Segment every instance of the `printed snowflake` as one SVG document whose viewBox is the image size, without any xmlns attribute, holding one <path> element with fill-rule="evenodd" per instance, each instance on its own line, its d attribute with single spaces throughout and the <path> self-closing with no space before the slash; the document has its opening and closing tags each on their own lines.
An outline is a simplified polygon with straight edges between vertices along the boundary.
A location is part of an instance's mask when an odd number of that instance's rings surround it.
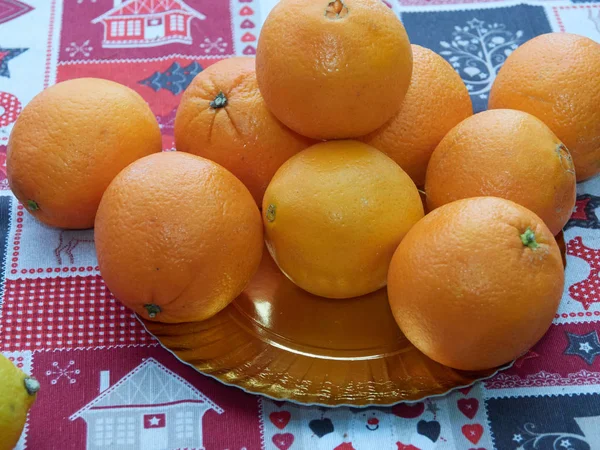
<svg viewBox="0 0 600 450">
<path fill-rule="evenodd" d="M 71 42 L 64 50 L 68 53 L 71 58 L 79 54 L 85 57 L 89 57 L 93 48 L 93 47 L 89 45 L 90 40 L 86 40 L 80 45 L 75 42 Z"/>
<path fill-rule="evenodd" d="M 206 37 L 200 45 L 199 47 L 203 49 L 205 54 L 224 54 L 227 49 L 228 45 L 223 38 L 219 37 L 213 41 Z"/>
<path fill-rule="evenodd" d="M 486 99 L 499 69 L 507 58 L 518 46 L 523 36 L 523 31 L 519 30 L 514 33 L 507 31 L 505 25 L 497 23 L 488 24 L 473 17 L 464 27 L 455 26 L 452 42 L 441 41 L 440 44 L 443 49 L 439 53 L 445 57 L 463 79 L 471 95 Z"/>
<path fill-rule="evenodd" d="M 58 362 L 53 362 L 52 365 L 53 369 L 46 371 L 46 376 L 52 377 L 51 382 L 52 385 L 56 385 L 59 380 L 64 377 L 68 382 L 69 384 L 73 384 L 77 382 L 75 376 L 80 374 L 80 370 L 73 368 L 75 362 L 72 360 L 68 362 L 67 367 L 61 368 Z"/>
</svg>

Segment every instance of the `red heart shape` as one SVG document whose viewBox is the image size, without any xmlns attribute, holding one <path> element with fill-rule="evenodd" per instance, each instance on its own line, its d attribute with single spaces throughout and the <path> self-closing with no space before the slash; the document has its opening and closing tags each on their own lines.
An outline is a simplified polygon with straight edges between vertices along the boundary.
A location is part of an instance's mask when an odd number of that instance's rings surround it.
<svg viewBox="0 0 600 450">
<path fill-rule="evenodd" d="M 281 401 L 273 400 L 273 403 L 280 408 L 286 403 L 285 401 Z"/>
<path fill-rule="evenodd" d="M 467 399 L 461 399 L 457 401 L 458 408 L 464 415 L 470 419 L 473 419 L 476 414 L 478 410 L 479 404 L 478 400 L 474 398 Z"/>
<path fill-rule="evenodd" d="M 468 450 L 485 450 L 487 449 L 483 448 L 479 447 L 481 448 L 471 448 Z"/>
<path fill-rule="evenodd" d="M 461 430 L 464 436 L 471 442 L 475 445 L 479 441 L 483 433 L 483 429 L 482 425 L 478 424 L 470 424 L 462 426 Z"/>
<path fill-rule="evenodd" d="M 413 404 L 400 404 L 392 406 L 392 413 L 397 416 L 403 418 L 414 418 L 418 417 L 423 413 L 425 408 L 424 403 L 420 402 Z"/>
<path fill-rule="evenodd" d="M 240 27 L 243 29 L 254 28 L 255 26 L 255 24 L 251 21 L 249 19 L 245 19 L 241 24 Z"/>
<path fill-rule="evenodd" d="M 246 16 L 254 14 L 254 12 L 249 6 L 245 6 L 240 10 L 239 14 L 242 16 Z"/>
<path fill-rule="evenodd" d="M 241 41 L 244 42 L 251 42 L 256 41 L 256 37 L 252 34 L 248 32 L 247 32 L 242 36 Z"/>
<path fill-rule="evenodd" d="M 243 50 L 243 54 L 246 55 L 254 55 L 256 54 L 256 50 L 253 46 L 249 45 Z"/>
<path fill-rule="evenodd" d="M 342 443 L 334 448 L 333 450 L 355 450 L 351 443 Z"/>
<path fill-rule="evenodd" d="M 269 415 L 269 417 L 271 421 L 277 428 L 282 429 L 288 424 L 291 418 L 291 416 L 290 412 L 286 411 L 282 411 L 278 412 L 274 412 Z"/>
<path fill-rule="evenodd" d="M 290 433 L 286 433 L 284 434 L 276 434 L 272 437 L 272 441 L 276 447 L 280 450 L 287 450 L 291 446 L 294 441 L 294 436 Z"/>
<path fill-rule="evenodd" d="M 460 391 L 464 396 L 468 395 L 472 388 L 472 386 L 470 386 L 465 388 L 459 389 L 459 393 Z"/>
<path fill-rule="evenodd" d="M 397 450 L 420 450 L 419 448 L 414 446 L 411 444 L 409 444 L 407 445 L 400 442 L 396 442 L 397 446 Z"/>
</svg>

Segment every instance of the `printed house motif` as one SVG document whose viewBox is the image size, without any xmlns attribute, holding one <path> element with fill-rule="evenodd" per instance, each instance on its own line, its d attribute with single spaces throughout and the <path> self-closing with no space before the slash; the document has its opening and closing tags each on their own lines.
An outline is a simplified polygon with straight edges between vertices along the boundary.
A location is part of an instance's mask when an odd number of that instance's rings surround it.
<svg viewBox="0 0 600 450">
<path fill-rule="evenodd" d="M 192 19 L 197 18 L 203 21 L 206 17 L 189 6 L 181 0 L 114 0 L 114 7 L 102 15 L 92 20 L 94 24 L 101 22 L 104 26 L 104 37 L 101 45 L 106 48 L 152 47 L 172 43 L 192 44 L 190 26 Z"/>
<path fill-rule="evenodd" d="M 149 358 L 109 388 L 109 371 L 100 372 L 100 395 L 70 417 L 71 422 L 82 417 L 87 425 L 87 440 L 86 446 L 87 450 L 109 448 L 113 450 L 159 450 L 183 448 L 192 449 L 203 449 L 202 417 L 210 409 L 222 415 L 223 410 L 186 381 L 152 358 Z"/>
</svg>

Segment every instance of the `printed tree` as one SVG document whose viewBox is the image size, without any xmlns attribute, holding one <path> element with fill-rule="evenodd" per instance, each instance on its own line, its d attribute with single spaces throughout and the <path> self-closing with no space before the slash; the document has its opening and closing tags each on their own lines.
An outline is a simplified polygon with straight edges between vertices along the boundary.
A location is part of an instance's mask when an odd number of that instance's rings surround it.
<svg viewBox="0 0 600 450">
<path fill-rule="evenodd" d="M 158 92 L 161 89 L 166 89 L 175 95 L 177 95 L 184 91 L 189 85 L 195 76 L 203 70 L 202 66 L 197 62 L 195 61 L 183 68 L 178 62 L 174 62 L 168 69 L 163 72 L 156 72 L 146 79 L 139 81 L 139 83 L 147 86 Z"/>
<path fill-rule="evenodd" d="M 463 27 L 455 26 L 452 42 L 441 41 L 440 45 L 444 48 L 439 53 L 444 56 L 461 76 L 471 95 L 477 95 L 481 98 L 486 98 L 498 71 L 506 59 L 518 46 L 524 32 L 520 30 L 513 34 L 502 24 L 494 23 L 490 24 L 474 18 Z"/>
</svg>

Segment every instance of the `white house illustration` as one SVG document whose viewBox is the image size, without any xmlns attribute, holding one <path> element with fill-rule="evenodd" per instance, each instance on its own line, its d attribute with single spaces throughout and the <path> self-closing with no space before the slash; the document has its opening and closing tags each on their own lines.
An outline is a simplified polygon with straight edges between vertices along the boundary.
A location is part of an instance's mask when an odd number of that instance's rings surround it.
<svg viewBox="0 0 600 450">
<path fill-rule="evenodd" d="M 87 423 L 87 450 L 98 449 L 125 450 L 164 450 L 184 448 L 200 450 L 204 449 L 203 440 L 202 419 L 205 413 L 211 409 L 221 415 L 224 411 L 185 380 L 162 365 L 153 358 L 149 358 L 109 388 L 109 371 L 100 372 L 100 395 L 70 417 L 71 421 L 81 418 Z"/>
<path fill-rule="evenodd" d="M 104 36 L 101 47 L 109 48 L 150 47 L 173 43 L 191 44 L 192 40 L 190 27 L 191 21 L 195 18 L 202 20 L 207 18 L 189 6 L 182 0 L 114 0 L 113 8 L 100 16 L 92 20 L 93 24 L 102 23 L 104 27 Z"/>
</svg>

